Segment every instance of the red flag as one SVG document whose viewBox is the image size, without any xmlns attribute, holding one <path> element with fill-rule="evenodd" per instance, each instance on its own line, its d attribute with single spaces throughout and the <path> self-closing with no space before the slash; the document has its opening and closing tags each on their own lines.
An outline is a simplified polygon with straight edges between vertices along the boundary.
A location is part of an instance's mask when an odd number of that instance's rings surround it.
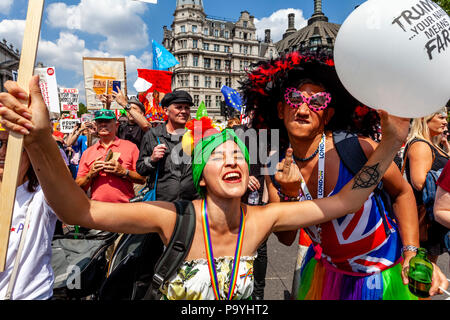
<svg viewBox="0 0 450 320">
<path fill-rule="evenodd" d="M 153 91 L 155 90 L 159 92 L 166 93 L 172 92 L 171 86 L 172 82 L 172 77 L 173 73 L 168 71 L 153 70 L 145 69 L 137 69 L 138 73 L 138 77 L 143 79 L 147 81 L 152 84 L 152 86 L 149 91 Z"/>
</svg>

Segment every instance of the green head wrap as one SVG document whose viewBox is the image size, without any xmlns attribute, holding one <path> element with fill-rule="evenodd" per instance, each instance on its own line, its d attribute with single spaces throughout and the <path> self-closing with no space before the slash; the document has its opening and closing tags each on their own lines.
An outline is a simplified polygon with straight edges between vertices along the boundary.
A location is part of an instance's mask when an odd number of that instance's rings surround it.
<svg viewBox="0 0 450 320">
<path fill-rule="evenodd" d="M 193 176 L 194 185 L 200 195 L 204 197 L 204 193 L 202 189 L 199 185 L 201 178 L 203 170 L 211 155 L 216 148 L 227 141 L 231 140 L 235 142 L 238 146 L 243 154 L 248 165 L 250 167 L 249 157 L 249 153 L 245 145 L 232 129 L 226 129 L 221 132 L 213 135 L 212 135 L 200 140 L 196 145 L 194 149 L 193 156 L 193 162 L 192 166 Z"/>
</svg>

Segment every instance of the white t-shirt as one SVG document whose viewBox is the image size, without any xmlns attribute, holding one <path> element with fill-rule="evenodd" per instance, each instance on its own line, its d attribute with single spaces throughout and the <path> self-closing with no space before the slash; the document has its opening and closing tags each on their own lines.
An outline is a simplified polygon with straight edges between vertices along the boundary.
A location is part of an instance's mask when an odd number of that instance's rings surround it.
<svg viewBox="0 0 450 320">
<path fill-rule="evenodd" d="M 26 188 L 28 181 L 26 183 L 17 188 L 14 210 L 11 227 L 5 270 L 4 272 L 0 273 L 0 300 L 4 299 L 13 268 L 15 259 L 18 249 L 21 235 L 23 230 L 28 207 L 28 204 L 32 207 L 29 227 L 22 253 L 16 280 L 11 299 L 14 300 L 45 300 L 51 298 L 53 294 L 54 273 L 51 267 L 51 260 L 52 250 L 51 243 L 55 228 L 57 217 L 44 198 L 44 193 L 39 185 L 35 193 L 28 192 Z M 33 198 L 31 203 L 29 204 L 31 198 Z"/>
</svg>

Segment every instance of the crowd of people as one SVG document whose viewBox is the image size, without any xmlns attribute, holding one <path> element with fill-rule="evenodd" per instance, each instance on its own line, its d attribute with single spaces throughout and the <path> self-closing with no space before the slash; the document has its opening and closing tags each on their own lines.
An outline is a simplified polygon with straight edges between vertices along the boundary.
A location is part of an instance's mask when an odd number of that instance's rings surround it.
<svg viewBox="0 0 450 320">
<path fill-rule="evenodd" d="M 54 277 L 51 266 L 51 242 L 54 235 L 74 226 L 127 234 L 159 234 L 159 249 L 167 246 L 174 230 L 177 212 L 174 202 L 182 200 L 192 203 L 196 217 L 195 233 L 185 261 L 173 276 L 160 286 L 163 299 L 264 299 L 268 237 L 274 232 L 282 244 L 290 245 L 299 238 L 299 249 L 292 293 L 293 300 L 417 300 L 408 288 L 408 265 L 419 248 L 426 248 L 434 267 L 430 295 L 442 294 L 448 288 L 448 280 L 436 264 L 439 255 L 449 254 L 450 200 L 450 173 L 447 116 L 446 108 L 427 117 L 410 121 L 370 109 L 354 99 L 341 84 L 331 59 L 303 56 L 295 52 L 276 59 L 255 65 L 240 87 L 251 122 L 243 125 L 239 119 L 231 119 L 224 130 L 202 119 L 191 119 L 192 97 L 188 92 L 177 90 L 165 95 L 160 103 L 167 117 L 167 122 L 149 123 L 145 117 L 145 107 L 138 99 L 126 97 L 120 90 L 103 98 L 105 108 L 94 112 L 94 122 L 85 122 L 65 136 L 53 129 L 35 76 L 30 84 L 29 96 L 13 82 L 6 82 L 7 93 L 0 93 L 0 113 L 2 127 L 7 130 L 0 131 L 0 181 L 3 174 L 8 132 L 13 131 L 24 135 L 24 145 L 5 272 L 0 273 L 0 299 L 51 299 Z M 250 130 L 266 130 L 280 139 L 268 145 L 266 157 L 277 164 L 264 163 L 259 155 L 263 145 L 258 142 L 255 153 L 244 133 Z M 431 203 L 425 196 L 431 170 L 439 178 Z M 144 191 L 156 187 L 156 195 L 152 202 L 135 201 Z M 115 100 L 126 112 L 126 119 L 118 119 L 109 106 Z M 192 138 L 192 149 L 186 152 L 183 142 L 188 131 Z M 25 221 L 32 221 L 28 231 L 24 232 Z M 29 108 L 22 104 L 29 97 Z"/>
</svg>

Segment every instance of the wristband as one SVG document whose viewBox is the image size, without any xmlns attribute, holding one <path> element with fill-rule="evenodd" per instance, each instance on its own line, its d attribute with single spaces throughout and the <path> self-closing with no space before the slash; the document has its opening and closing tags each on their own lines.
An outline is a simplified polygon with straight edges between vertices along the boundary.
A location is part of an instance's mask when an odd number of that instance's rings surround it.
<svg viewBox="0 0 450 320">
<path fill-rule="evenodd" d="M 278 194 L 282 202 L 287 202 L 300 201 L 301 196 L 299 195 L 296 197 L 290 197 L 286 195 L 281 192 L 281 189 L 278 189 Z"/>
<path fill-rule="evenodd" d="M 123 108 L 127 111 L 131 110 L 131 106 L 129 103 Z"/>
<path fill-rule="evenodd" d="M 418 248 L 412 245 L 406 245 L 408 246 L 403 246 L 401 251 L 402 251 L 403 254 L 406 251 L 417 252 L 418 250 Z"/>
</svg>

